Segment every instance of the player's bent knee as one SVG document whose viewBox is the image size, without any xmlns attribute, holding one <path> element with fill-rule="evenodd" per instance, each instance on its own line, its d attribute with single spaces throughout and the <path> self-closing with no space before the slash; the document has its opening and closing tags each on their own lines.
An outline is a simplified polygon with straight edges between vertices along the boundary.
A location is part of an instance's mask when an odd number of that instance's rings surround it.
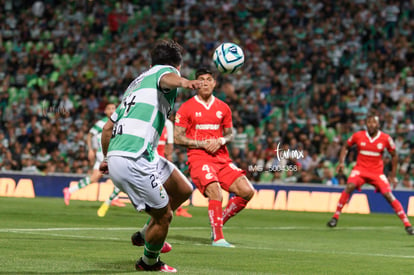
<svg viewBox="0 0 414 275">
<path fill-rule="evenodd" d="M 345 191 L 349 193 L 354 191 L 356 188 L 356 184 L 351 182 L 350 182 L 348 183 L 347 184 L 345 190 Z"/>
</svg>

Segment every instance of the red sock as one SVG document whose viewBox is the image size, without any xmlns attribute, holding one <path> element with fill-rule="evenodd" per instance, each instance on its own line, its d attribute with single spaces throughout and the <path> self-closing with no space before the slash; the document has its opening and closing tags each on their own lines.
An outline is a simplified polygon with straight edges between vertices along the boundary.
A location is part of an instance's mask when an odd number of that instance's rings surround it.
<svg viewBox="0 0 414 275">
<path fill-rule="evenodd" d="M 395 212 L 404 224 L 405 227 L 410 226 L 412 226 L 411 225 L 405 212 L 400 202 L 396 199 L 395 200 L 391 202 L 391 206 L 392 206 Z"/>
<path fill-rule="evenodd" d="M 248 202 L 248 201 L 242 198 L 237 196 L 233 196 L 229 201 L 226 208 L 223 212 L 223 225 L 232 217 L 245 208 Z"/>
<path fill-rule="evenodd" d="M 338 202 L 336 211 L 333 217 L 337 219 L 339 218 L 339 214 L 340 215 L 343 208 L 347 202 L 350 196 L 350 194 L 344 191 L 343 191 L 340 198 Z"/>
<path fill-rule="evenodd" d="M 214 200 L 210 200 L 209 202 L 208 211 L 210 222 L 213 232 L 213 240 L 216 241 L 224 238 L 222 229 L 223 225 L 222 214 L 222 202 L 220 201 Z"/>
</svg>

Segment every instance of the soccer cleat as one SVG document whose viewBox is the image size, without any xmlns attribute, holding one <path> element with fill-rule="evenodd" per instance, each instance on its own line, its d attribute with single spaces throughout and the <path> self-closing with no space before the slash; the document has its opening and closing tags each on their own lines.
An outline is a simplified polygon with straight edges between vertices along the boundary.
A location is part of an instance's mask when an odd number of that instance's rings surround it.
<svg viewBox="0 0 414 275">
<path fill-rule="evenodd" d="M 414 231 L 412 227 L 413 226 L 406 226 L 405 229 L 408 235 L 414 235 Z"/>
<path fill-rule="evenodd" d="M 70 201 L 70 197 L 71 195 L 68 187 L 66 187 L 63 189 L 64 201 L 65 205 L 69 205 Z"/>
<path fill-rule="evenodd" d="M 131 241 L 134 246 L 143 246 L 145 243 L 145 241 L 140 231 L 138 231 L 131 236 Z"/>
<path fill-rule="evenodd" d="M 167 265 L 163 262 L 159 260 L 158 262 L 153 265 L 147 265 L 141 258 L 136 262 L 135 267 L 137 271 L 156 271 L 172 273 L 176 273 L 177 271 L 176 269 L 172 267 Z"/>
<path fill-rule="evenodd" d="M 124 207 L 126 206 L 126 204 L 122 202 L 122 201 L 118 199 L 114 199 L 113 201 L 112 199 L 111 206 Z"/>
<path fill-rule="evenodd" d="M 188 214 L 188 210 L 183 208 L 178 208 L 180 209 L 177 209 L 175 213 L 177 215 L 175 216 L 180 216 L 188 218 L 191 218 L 192 216 L 189 212 Z"/>
<path fill-rule="evenodd" d="M 106 214 L 109 208 L 109 205 L 104 202 L 99 209 L 98 208 L 97 215 L 100 217 L 104 217 Z"/>
<path fill-rule="evenodd" d="M 212 246 L 219 247 L 221 247 L 234 248 L 235 246 L 229 243 L 224 239 L 220 239 L 216 241 L 214 241 L 212 242 Z"/>
<path fill-rule="evenodd" d="M 138 231 L 131 236 L 131 241 L 134 246 L 143 246 L 145 245 L 145 241 L 140 231 Z M 172 246 L 168 242 L 164 242 L 164 244 L 160 252 L 163 253 L 167 253 L 171 251 L 172 250 Z"/>
<path fill-rule="evenodd" d="M 332 217 L 334 218 L 331 218 L 327 224 L 328 227 L 336 227 L 338 220 L 339 219 Z"/>
</svg>

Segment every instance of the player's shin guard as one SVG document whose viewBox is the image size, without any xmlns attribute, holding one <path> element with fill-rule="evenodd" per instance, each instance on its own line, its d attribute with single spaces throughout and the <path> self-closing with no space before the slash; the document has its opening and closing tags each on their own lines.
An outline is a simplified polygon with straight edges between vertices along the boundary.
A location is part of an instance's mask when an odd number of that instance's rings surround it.
<svg viewBox="0 0 414 275">
<path fill-rule="evenodd" d="M 248 201 L 240 197 L 236 196 L 233 196 L 229 201 L 226 208 L 223 212 L 223 225 L 232 217 L 245 208 L 248 202 Z"/>
<path fill-rule="evenodd" d="M 395 200 L 391 202 L 391 206 L 392 206 L 394 210 L 397 215 L 401 220 L 403 222 L 405 227 L 410 226 L 411 226 L 411 223 L 410 223 L 406 214 L 400 202 L 396 199 Z"/>
<path fill-rule="evenodd" d="M 345 191 L 343 191 L 339 200 L 337 206 L 335 213 L 333 217 L 337 219 L 339 218 L 339 214 L 340 215 L 343 208 L 347 202 L 350 196 L 350 194 Z"/>
<path fill-rule="evenodd" d="M 219 240 L 224 238 L 222 229 L 223 225 L 222 214 L 222 205 L 221 201 L 214 200 L 210 200 L 209 202 L 208 209 L 208 213 L 213 233 L 213 241 Z"/>
</svg>

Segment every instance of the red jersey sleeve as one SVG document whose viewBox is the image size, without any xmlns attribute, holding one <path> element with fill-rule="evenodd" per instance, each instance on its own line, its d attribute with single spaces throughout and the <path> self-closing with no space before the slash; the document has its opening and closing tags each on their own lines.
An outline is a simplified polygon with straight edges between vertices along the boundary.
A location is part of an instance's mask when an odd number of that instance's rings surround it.
<svg viewBox="0 0 414 275">
<path fill-rule="evenodd" d="M 187 128 L 189 124 L 189 119 L 188 112 L 186 112 L 186 107 L 185 109 L 186 104 L 183 104 L 179 109 L 176 114 L 175 117 L 175 125 L 178 126 L 182 127 Z"/>
<path fill-rule="evenodd" d="M 387 138 L 387 142 L 386 147 L 388 151 L 388 152 L 392 152 L 395 151 L 396 147 L 396 146 L 391 136 L 388 136 Z"/>
<path fill-rule="evenodd" d="M 223 118 L 222 125 L 225 128 L 231 128 L 233 127 L 232 120 L 232 114 L 230 109 L 228 105 L 226 103 L 225 105 L 225 113 Z"/>
<path fill-rule="evenodd" d="M 357 143 L 358 135 L 358 133 L 354 133 L 351 137 L 348 138 L 347 143 L 349 147 L 350 147 Z"/>
</svg>

